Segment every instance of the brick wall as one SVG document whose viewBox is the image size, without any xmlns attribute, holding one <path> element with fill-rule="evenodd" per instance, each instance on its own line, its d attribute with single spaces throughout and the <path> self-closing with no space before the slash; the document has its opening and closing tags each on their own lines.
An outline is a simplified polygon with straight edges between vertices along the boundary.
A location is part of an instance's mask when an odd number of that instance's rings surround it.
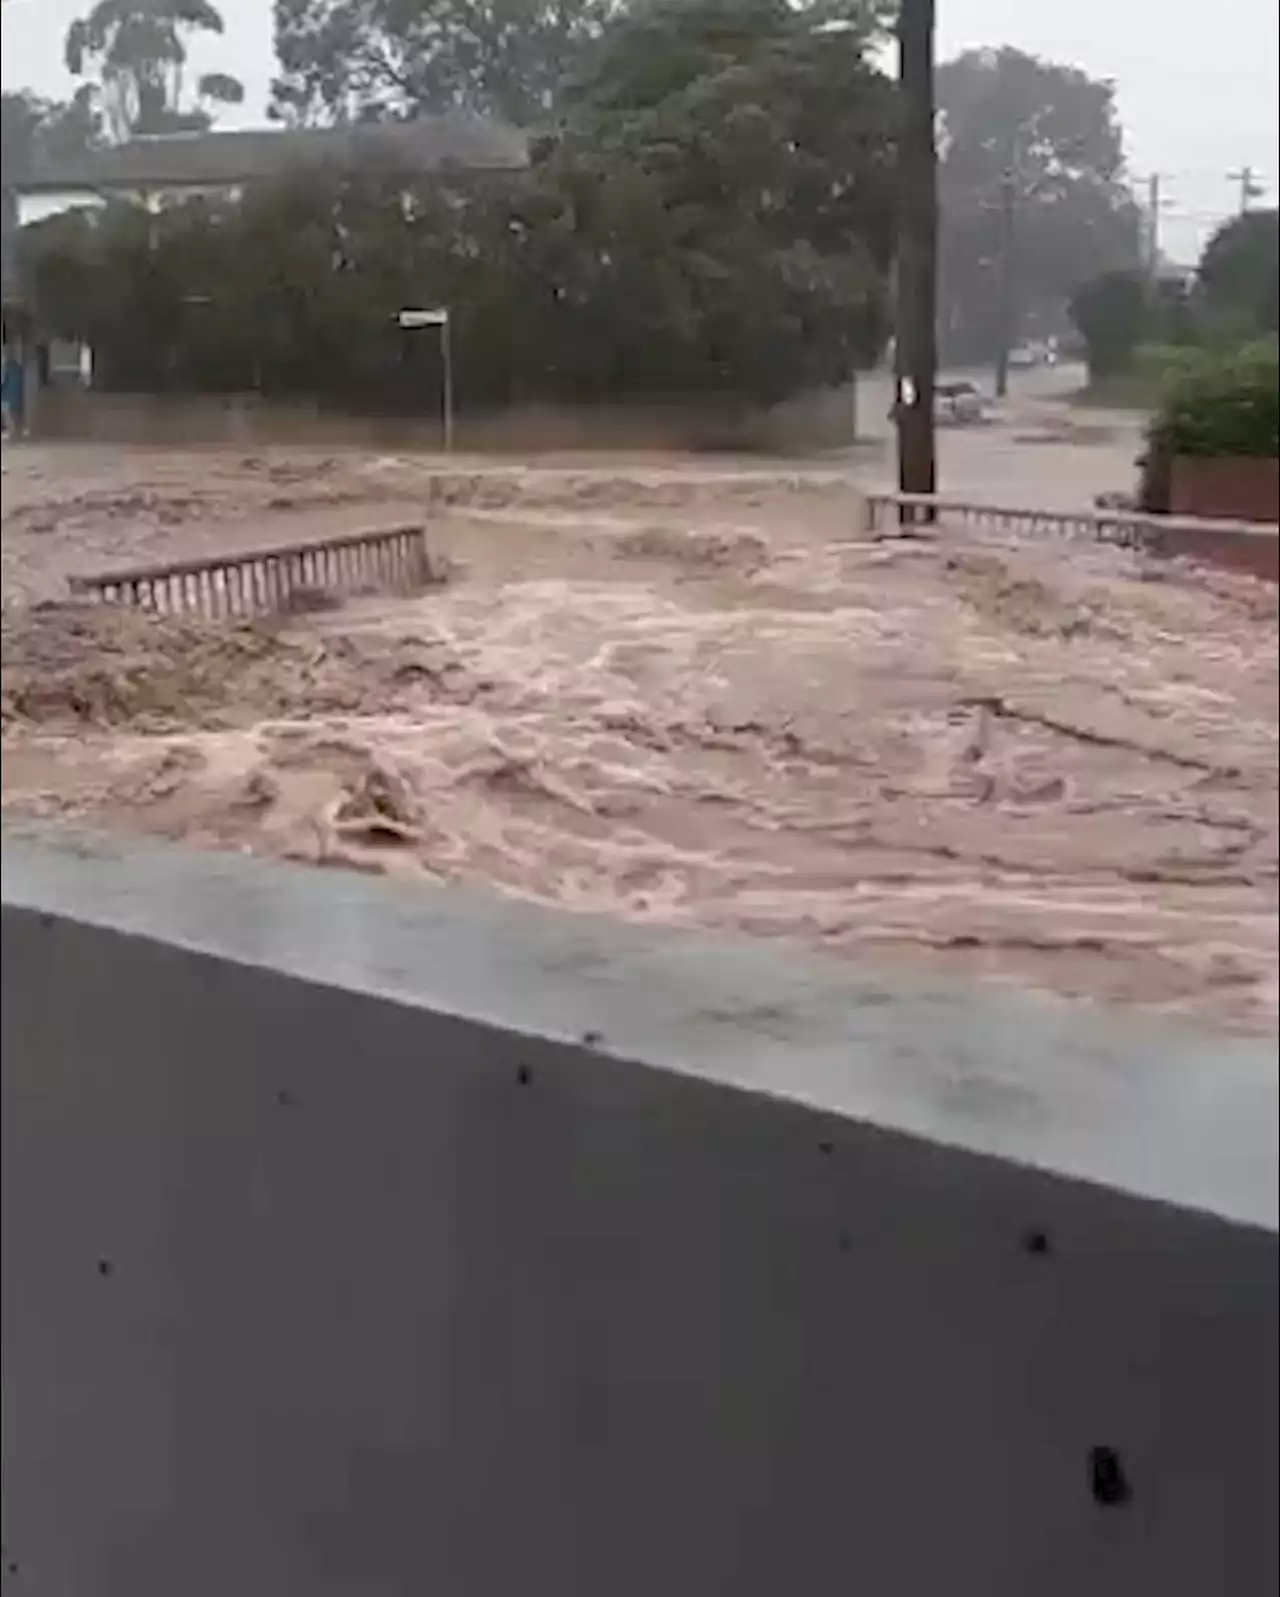
<svg viewBox="0 0 1280 1597">
<path fill-rule="evenodd" d="M 1280 460 L 1272 459 L 1178 457 L 1173 461 L 1170 510 L 1173 515 L 1275 523 L 1280 521 Z"/>
</svg>

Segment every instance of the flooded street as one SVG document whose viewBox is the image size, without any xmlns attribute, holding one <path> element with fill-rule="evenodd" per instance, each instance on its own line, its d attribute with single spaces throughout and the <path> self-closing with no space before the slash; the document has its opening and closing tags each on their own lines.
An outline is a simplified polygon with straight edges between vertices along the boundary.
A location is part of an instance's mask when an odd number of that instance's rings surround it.
<svg viewBox="0 0 1280 1597">
<path fill-rule="evenodd" d="M 856 485 L 845 465 L 632 461 L 499 466 L 392 456 L 118 452 L 30 447 L 6 452 L 4 488 L 4 795 L 7 808 L 354 869 L 478 884 L 577 910 L 783 938 L 953 976 L 1018 982 L 1066 995 L 1120 1000 L 1255 1029 L 1274 1028 L 1277 1003 L 1277 627 L 1274 590 L 1087 545 L 1002 544 L 946 532 L 929 541 L 863 543 L 858 534 Z M 272 623 L 212 623 L 59 603 L 70 573 L 405 521 L 422 520 L 448 582 L 410 601 L 371 597 Z M 1057 504 L 1130 482 L 1131 439 L 1100 449 L 1086 472 L 1072 443 L 1037 436 L 945 441 L 952 492 L 977 491 L 1001 449 L 1019 462 L 999 498 Z"/>
</svg>

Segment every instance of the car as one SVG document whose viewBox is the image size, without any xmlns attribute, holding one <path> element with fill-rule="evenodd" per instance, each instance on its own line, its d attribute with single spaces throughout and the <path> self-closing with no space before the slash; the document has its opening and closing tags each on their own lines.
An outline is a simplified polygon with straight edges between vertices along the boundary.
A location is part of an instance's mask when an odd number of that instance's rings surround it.
<svg viewBox="0 0 1280 1597">
<path fill-rule="evenodd" d="M 986 399 L 973 383 L 966 381 L 937 383 L 935 390 L 935 417 L 940 424 L 965 425 L 975 424 L 986 419 Z"/>
</svg>

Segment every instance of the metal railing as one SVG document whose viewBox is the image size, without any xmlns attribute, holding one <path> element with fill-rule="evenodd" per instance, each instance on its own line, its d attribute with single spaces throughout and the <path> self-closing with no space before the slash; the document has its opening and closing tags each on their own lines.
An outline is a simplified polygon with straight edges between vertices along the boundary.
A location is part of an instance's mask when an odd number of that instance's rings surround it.
<svg viewBox="0 0 1280 1597">
<path fill-rule="evenodd" d="M 431 579 L 431 570 L 423 525 L 411 525 L 253 549 L 232 555 L 224 554 L 73 576 L 68 580 L 71 595 L 171 614 L 194 613 L 216 618 L 286 611 L 310 594 L 348 595 L 363 592 L 412 592 Z"/>
<path fill-rule="evenodd" d="M 1244 538 L 1276 541 L 1278 529 L 1274 524 L 1149 515 L 1140 512 L 1105 510 L 1054 511 L 1000 506 L 936 495 L 887 492 L 867 494 L 864 501 L 863 524 L 867 533 L 917 532 L 937 522 L 1014 535 L 1074 537 L 1161 553 L 1180 553 L 1180 545 L 1199 540 L 1215 539 L 1224 542 Z"/>
</svg>

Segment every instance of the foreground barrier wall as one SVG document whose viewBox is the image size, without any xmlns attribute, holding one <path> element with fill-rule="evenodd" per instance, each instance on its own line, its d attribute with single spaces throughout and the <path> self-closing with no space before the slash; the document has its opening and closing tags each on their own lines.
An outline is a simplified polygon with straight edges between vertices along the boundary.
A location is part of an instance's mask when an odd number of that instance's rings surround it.
<svg viewBox="0 0 1280 1597">
<path fill-rule="evenodd" d="M 3 853 L 4 1591 L 43 1597 L 761 1597 L 838 1591 L 878 1597 L 1255 1597 L 1276 1585 L 1277 1078 L 1267 1045 L 1172 1032 L 998 993 L 936 994 L 760 947 L 726 949 L 470 896 L 232 858 L 8 835 Z"/>
</svg>

